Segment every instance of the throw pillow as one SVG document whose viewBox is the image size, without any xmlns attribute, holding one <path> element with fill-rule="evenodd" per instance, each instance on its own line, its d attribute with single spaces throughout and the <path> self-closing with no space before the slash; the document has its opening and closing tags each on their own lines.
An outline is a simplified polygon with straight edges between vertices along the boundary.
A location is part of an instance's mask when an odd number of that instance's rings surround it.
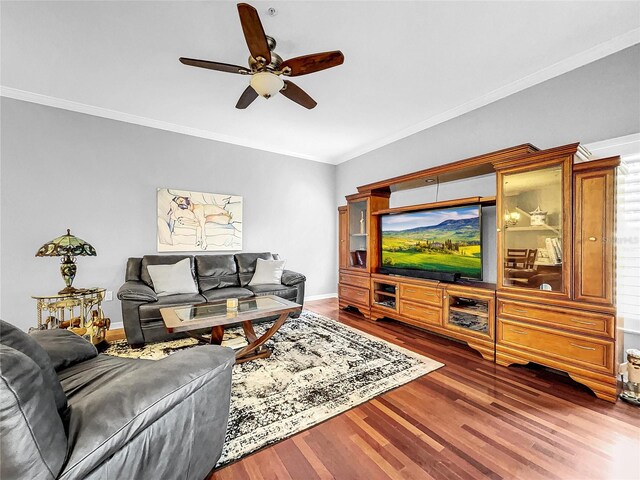
<svg viewBox="0 0 640 480">
<path fill-rule="evenodd" d="M 65 411 L 67 407 L 67 399 L 51 361 L 50 357 L 40 344 L 30 335 L 11 324 L 0 319 L 0 344 L 10 347 L 22 353 L 30 358 L 38 365 L 42 372 L 42 376 L 45 387 L 53 393 L 54 398 L 58 412 L 62 415 Z"/>
<path fill-rule="evenodd" d="M 193 277 L 191 271 L 190 259 L 187 258 L 171 265 L 148 265 L 147 269 L 152 280 L 154 290 L 158 296 L 166 296 L 175 294 L 198 293 L 198 291 Z"/>
<path fill-rule="evenodd" d="M 254 275 L 249 283 L 250 286 L 256 285 L 273 284 L 280 284 L 284 268 L 285 260 L 266 260 L 258 258 Z"/>
<path fill-rule="evenodd" d="M 43 347 L 50 357 L 53 367 L 56 372 L 97 356 L 98 352 L 95 346 L 90 342 L 70 331 L 65 329 L 49 329 L 32 331 L 31 336 Z"/>
</svg>

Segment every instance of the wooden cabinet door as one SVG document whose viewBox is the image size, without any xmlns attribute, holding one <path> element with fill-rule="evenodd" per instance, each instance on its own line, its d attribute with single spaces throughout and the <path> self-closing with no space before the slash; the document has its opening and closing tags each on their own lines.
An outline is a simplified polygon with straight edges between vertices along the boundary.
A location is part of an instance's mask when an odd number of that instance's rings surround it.
<svg viewBox="0 0 640 480">
<path fill-rule="evenodd" d="M 601 170 L 580 172 L 574 175 L 575 187 L 575 215 L 574 250 L 575 254 L 574 273 L 574 300 L 609 305 L 613 305 L 614 239 L 615 191 L 615 169 L 603 169 Z"/>
<path fill-rule="evenodd" d="M 341 207 L 338 209 L 339 213 L 339 252 L 338 250 L 339 258 L 339 268 L 347 268 L 349 265 L 349 258 L 348 235 L 349 235 L 348 228 L 348 216 L 347 207 Z"/>
<path fill-rule="evenodd" d="M 497 171 L 498 285 L 500 291 L 566 300 L 571 299 L 572 237 L 572 156 L 562 156 L 511 167 Z"/>
</svg>

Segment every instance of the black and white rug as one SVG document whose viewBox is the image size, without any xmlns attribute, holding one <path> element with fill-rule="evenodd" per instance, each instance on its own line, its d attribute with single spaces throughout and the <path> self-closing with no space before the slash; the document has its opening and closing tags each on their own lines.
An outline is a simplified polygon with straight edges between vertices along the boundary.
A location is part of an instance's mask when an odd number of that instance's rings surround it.
<svg viewBox="0 0 640 480">
<path fill-rule="evenodd" d="M 255 360 L 234 366 L 232 384 L 230 414 L 225 444 L 218 467 L 236 460 L 256 450 L 279 441 L 367 401 L 380 394 L 440 368 L 443 364 L 407 350 L 315 313 L 304 311 L 299 319 L 289 319 L 266 345 L 274 350 L 271 358 Z M 158 359 L 197 344 L 192 338 L 147 345 L 140 349 L 130 349 L 125 341 L 114 342 L 105 353 L 122 357 Z M 225 332 L 225 344 L 238 344 L 242 334 L 242 328 L 238 327 Z M 255 325 L 258 337 L 270 324 Z"/>
</svg>

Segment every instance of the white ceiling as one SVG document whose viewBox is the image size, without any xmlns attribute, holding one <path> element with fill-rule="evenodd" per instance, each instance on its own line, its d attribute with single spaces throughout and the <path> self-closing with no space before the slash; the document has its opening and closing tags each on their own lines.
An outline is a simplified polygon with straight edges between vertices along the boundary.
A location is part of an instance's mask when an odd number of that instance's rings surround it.
<svg viewBox="0 0 640 480">
<path fill-rule="evenodd" d="M 278 40 L 277 52 L 284 58 L 339 48 L 345 55 L 344 65 L 293 80 L 319 103 L 310 112 L 279 95 L 269 100 L 258 98 L 246 111 L 233 108 L 249 81 L 247 77 L 183 66 L 177 60 L 181 56 L 245 65 L 248 55 L 234 1 L 187 1 L 134 2 L 96 1 L 57 2 L 1 1 L 1 75 L 2 95 L 319 161 L 336 164 L 640 42 L 640 2 L 346 2 L 300 1 L 250 2 L 259 10 L 266 33 Z M 274 6 L 279 13 L 272 18 L 265 11 Z"/>
</svg>

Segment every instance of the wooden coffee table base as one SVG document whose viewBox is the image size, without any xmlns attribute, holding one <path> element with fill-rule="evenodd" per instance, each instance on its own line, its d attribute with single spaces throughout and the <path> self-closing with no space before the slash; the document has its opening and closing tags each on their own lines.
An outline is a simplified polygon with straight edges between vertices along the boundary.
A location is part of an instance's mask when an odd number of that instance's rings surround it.
<svg viewBox="0 0 640 480">
<path fill-rule="evenodd" d="M 289 316 L 289 311 L 281 314 L 273 324 L 262 336 L 258 337 L 256 335 L 251 321 L 242 321 L 243 330 L 249 344 L 236 352 L 236 364 L 260 358 L 267 358 L 271 355 L 272 351 L 263 345 L 279 330 Z M 216 326 L 212 328 L 210 339 L 191 332 L 186 332 L 191 336 L 202 342 L 213 344 L 221 345 L 224 334 L 225 326 Z"/>
</svg>

